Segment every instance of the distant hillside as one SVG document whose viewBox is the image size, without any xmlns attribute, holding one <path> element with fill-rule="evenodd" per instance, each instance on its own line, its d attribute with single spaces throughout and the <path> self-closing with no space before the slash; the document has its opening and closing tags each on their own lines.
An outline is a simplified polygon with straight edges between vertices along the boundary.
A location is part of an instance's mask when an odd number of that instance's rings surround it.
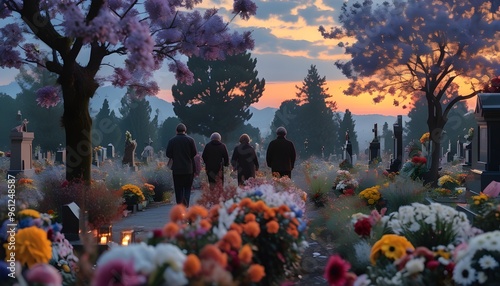
<svg viewBox="0 0 500 286">
<path fill-rule="evenodd" d="M 360 150 L 362 151 L 369 147 L 369 143 L 373 138 L 372 128 L 374 123 L 378 123 L 378 130 L 380 136 L 382 132 L 382 126 L 386 121 L 389 125 L 390 130 L 396 121 L 396 116 L 390 116 L 374 114 L 370 115 L 358 115 L 352 114 L 355 121 L 355 130 L 357 134 Z M 126 91 L 125 89 L 120 89 L 110 86 L 106 86 L 98 89 L 95 95 L 90 101 L 90 110 L 91 116 L 95 116 L 101 108 L 103 103 L 104 99 L 108 99 L 110 109 L 115 111 L 116 115 L 120 117 L 119 109 L 121 105 L 120 101 Z M 257 109 L 250 106 L 250 110 L 253 114 L 252 118 L 249 120 L 249 124 L 260 129 L 261 135 L 265 137 L 271 133 L 270 125 L 274 117 L 277 108 L 268 107 L 263 109 Z M 156 113 L 157 108 L 159 112 L 159 123 L 163 122 L 167 117 L 177 117 L 174 113 L 172 104 L 155 96 L 149 96 L 145 99 L 149 101 L 152 108 L 152 118 Z M 15 81 L 8 85 L 0 86 L 0 91 L 14 97 L 22 90 Z M 403 116 L 403 123 L 409 119 L 405 116 Z"/>
</svg>

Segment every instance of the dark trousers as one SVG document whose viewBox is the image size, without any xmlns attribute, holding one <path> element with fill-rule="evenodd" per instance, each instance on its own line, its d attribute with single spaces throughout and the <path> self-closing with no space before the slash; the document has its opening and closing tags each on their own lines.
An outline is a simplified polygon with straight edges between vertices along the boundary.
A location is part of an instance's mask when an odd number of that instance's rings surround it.
<svg viewBox="0 0 500 286">
<path fill-rule="evenodd" d="M 274 176 L 276 173 L 279 174 L 279 177 L 283 177 L 286 176 L 291 179 L 291 171 L 277 171 L 273 170 L 272 173 Z"/>
<path fill-rule="evenodd" d="M 187 207 L 189 207 L 189 205 L 191 190 L 194 177 L 193 174 L 174 174 L 173 176 L 174 188 L 176 199 L 176 203 L 179 204 L 183 204 Z"/>
</svg>

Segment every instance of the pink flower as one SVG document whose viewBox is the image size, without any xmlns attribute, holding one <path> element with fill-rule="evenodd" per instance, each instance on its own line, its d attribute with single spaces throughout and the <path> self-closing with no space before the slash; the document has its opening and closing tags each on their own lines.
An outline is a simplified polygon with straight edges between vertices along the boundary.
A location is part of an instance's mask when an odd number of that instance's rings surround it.
<svg viewBox="0 0 500 286">
<path fill-rule="evenodd" d="M 236 14 L 240 13 L 240 17 L 243 19 L 247 20 L 249 19 L 251 15 L 255 15 L 256 13 L 257 8 L 256 4 L 249 0 L 235 0 L 233 4 L 233 13 Z"/>
<path fill-rule="evenodd" d="M 38 104 L 42 107 L 48 108 L 57 106 L 57 104 L 61 101 L 61 97 L 59 95 L 59 90 L 57 87 L 51 86 L 46 86 L 37 90 L 36 95 L 37 93 L 37 98 L 36 100 Z"/>
<path fill-rule="evenodd" d="M 135 272 L 134 268 L 133 261 L 129 260 L 128 261 L 118 260 L 113 260 L 104 265 L 100 265 L 97 269 L 94 275 L 92 285 L 99 286 L 128 286 L 143 285 L 146 281 L 146 277 L 140 274 Z"/>
<path fill-rule="evenodd" d="M 62 278 L 60 272 L 56 268 L 49 264 L 35 264 L 27 271 L 26 275 L 26 279 L 30 284 L 53 285 L 62 285 Z"/>
<path fill-rule="evenodd" d="M 344 260 L 338 255 L 334 255 L 329 258 L 324 274 L 324 278 L 328 280 L 328 285 L 333 286 L 345 286 L 348 281 L 348 271 L 351 266 L 348 262 Z"/>
</svg>

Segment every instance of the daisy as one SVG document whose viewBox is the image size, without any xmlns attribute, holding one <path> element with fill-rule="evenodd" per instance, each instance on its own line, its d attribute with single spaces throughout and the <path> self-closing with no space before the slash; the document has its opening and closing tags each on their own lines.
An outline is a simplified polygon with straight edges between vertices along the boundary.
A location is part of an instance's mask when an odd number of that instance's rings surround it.
<svg viewBox="0 0 500 286">
<path fill-rule="evenodd" d="M 474 283 L 476 279 L 476 270 L 470 266 L 470 264 L 466 258 L 458 263 L 457 263 L 454 269 L 453 274 L 453 280 L 459 284 L 462 285 L 470 285 Z"/>
<path fill-rule="evenodd" d="M 479 262 L 480 266 L 484 269 L 493 269 L 499 266 L 498 262 L 490 255 L 485 255 L 479 259 Z"/>
</svg>

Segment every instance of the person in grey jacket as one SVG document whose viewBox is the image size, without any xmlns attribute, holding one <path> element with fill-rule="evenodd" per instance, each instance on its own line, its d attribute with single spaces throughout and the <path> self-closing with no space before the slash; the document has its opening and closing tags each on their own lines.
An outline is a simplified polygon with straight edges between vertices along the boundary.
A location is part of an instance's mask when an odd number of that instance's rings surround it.
<svg viewBox="0 0 500 286">
<path fill-rule="evenodd" d="M 189 207 L 190 196 L 195 170 L 195 163 L 194 158 L 197 153 L 196 147 L 194 139 L 187 135 L 186 134 L 187 127 L 181 123 L 177 125 L 176 130 L 177 134 L 169 140 L 166 150 L 166 155 L 172 162 L 172 171 L 176 201 L 177 204 L 183 204 L 187 207 Z"/>
<path fill-rule="evenodd" d="M 205 164 L 205 168 L 211 190 L 213 190 L 215 186 L 218 181 L 223 185 L 224 180 L 223 171 L 223 167 L 229 166 L 229 157 L 226 145 L 221 142 L 221 135 L 215 131 L 210 138 L 211 142 L 207 143 L 203 151 L 202 156 L 203 160 Z"/>
<path fill-rule="evenodd" d="M 259 164 L 258 159 L 256 153 L 254 149 L 250 144 L 250 137 L 246 134 L 242 134 L 239 139 L 240 144 L 235 147 L 233 151 L 231 162 L 233 169 L 237 171 L 238 184 L 243 185 L 245 181 L 251 178 L 255 178 L 256 173 L 259 169 Z"/>
</svg>

